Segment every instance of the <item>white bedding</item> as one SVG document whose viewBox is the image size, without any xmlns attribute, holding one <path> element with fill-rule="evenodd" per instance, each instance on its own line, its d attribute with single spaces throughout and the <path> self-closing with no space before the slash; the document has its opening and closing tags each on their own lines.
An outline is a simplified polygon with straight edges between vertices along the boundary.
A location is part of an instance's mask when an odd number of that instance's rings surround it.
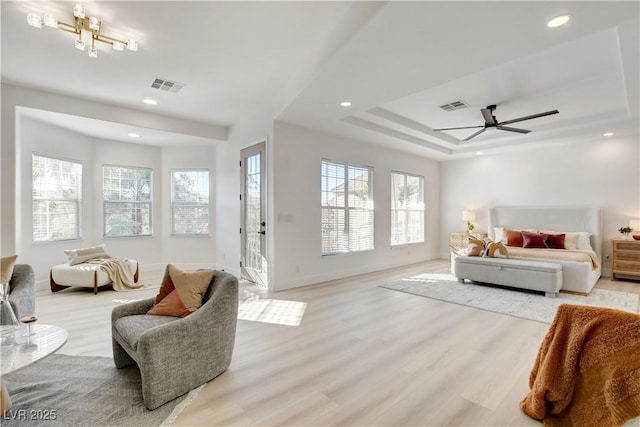
<svg viewBox="0 0 640 427">
<path fill-rule="evenodd" d="M 563 265 L 563 281 L 562 290 L 586 294 L 590 292 L 601 276 L 602 219 L 600 208 L 592 207 L 496 207 L 489 209 L 489 232 L 492 237 L 494 228 L 502 227 L 516 230 L 520 229 L 553 230 L 575 232 L 587 232 L 591 234 L 590 241 L 598 263 L 596 268 L 592 268 L 591 263 L 560 260 L 553 260 L 553 262 Z"/>
</svg>

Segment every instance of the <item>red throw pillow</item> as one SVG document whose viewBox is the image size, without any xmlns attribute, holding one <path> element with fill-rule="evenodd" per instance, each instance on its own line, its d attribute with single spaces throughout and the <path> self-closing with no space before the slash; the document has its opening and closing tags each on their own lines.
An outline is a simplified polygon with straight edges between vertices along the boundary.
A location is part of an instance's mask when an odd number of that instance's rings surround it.
<svg viewBox="0 0 640 427">
<path fill-rule="evenodd" d="M 518 230 L 504 229 L 504 236 L 506 236 L 507 240 L 506 246 L 522 247 L 523 245 L 523 238 L 522 233 Z"/>
<path fill-rule="evenodd" d="M 545 242 L 547 235 L 540 233 L 532 233 L 524 231 L 522 232 L 523 242 L 523 248 L 548 248 Z"/>
<path fill-rule="evenodd" d="M 547 234 L 546 243 L 546 244 L 548 248 L 557 249 L 565 249 L 565 234 L 563 233 L 561 234 Z"/>
</svg>

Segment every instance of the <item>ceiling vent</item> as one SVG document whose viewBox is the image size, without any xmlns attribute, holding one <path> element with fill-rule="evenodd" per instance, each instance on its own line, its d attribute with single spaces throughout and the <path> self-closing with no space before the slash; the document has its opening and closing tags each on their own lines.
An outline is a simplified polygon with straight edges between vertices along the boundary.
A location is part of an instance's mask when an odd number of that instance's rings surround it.
<svg viewBox="0 0 640 427">
<path fill-rule="evenodd" d="M 455 101 L 450 103 L 442 105 L 438 108 L 440 108 L 445 111 L 449 111 L 448 112 L 457 110 L 465 108 L 467 108 L 469 105 L 462 101 Z"/>
<path fill-rule="evenodd" d="M 185 85 L 177 82 L 155 77 L 150 86 L 155 89 L 161 90 L 162 91 L 174 93 L 178 93 Z"/>
</svg>

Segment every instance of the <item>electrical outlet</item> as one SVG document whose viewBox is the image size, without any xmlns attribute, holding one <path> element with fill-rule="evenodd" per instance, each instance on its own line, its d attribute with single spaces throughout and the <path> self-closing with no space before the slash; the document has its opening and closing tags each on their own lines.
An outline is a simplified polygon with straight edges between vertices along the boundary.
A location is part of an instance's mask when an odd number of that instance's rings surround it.
<svg viewBox="0 0 640 427">
<path fill-rule="evenodd" d="M 605 257 L 605 261 L 607 262 L 610 261 L 610 255 L 606 255 Z"/>
</svg>

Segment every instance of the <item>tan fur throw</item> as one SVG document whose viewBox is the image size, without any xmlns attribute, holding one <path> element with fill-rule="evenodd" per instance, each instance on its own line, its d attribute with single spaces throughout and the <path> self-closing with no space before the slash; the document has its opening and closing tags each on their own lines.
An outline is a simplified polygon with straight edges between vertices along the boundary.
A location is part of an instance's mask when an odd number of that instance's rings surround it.
<svg viewBox="0 0 640 427">
<path fill-rule="evenodd" d="M 561 304 L 558 309 L 554 319 L 541 345 L 529 379 L 530 393 L 520 402 L 521 409 L 533 419 L 542 420 L 544 426 L 621 426 L 627 421 L 640 416 L 640 314 L 607 308 Z"/>
<path fill-rule="evenodd" d="M 489 242 L 486 247 L 484 256 L 488 257 L 501 258 L 508 258 L 509 254 L 507 249 L 505 245 L 500 242 Z"/>
<path fill-rule="evenodd" d="M 484 244 L 482 240 L 471 237 L 468 240 L 468 245 L 465 252 L 467 256 L 480 256 L 483 252 L 484 248 Z"/>
</svg>

